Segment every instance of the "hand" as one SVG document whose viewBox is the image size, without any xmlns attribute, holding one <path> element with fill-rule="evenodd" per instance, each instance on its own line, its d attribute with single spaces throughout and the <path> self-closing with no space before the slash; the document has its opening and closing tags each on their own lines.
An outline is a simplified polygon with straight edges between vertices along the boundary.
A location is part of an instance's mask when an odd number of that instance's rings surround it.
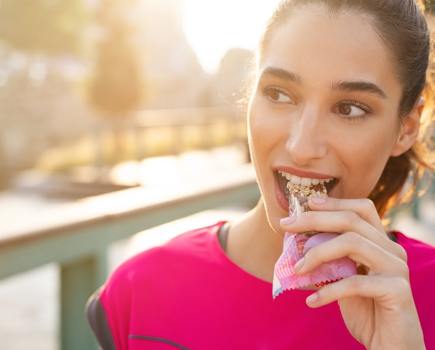
<svg viewBox="0 0 435 350">
<path fill-rule="evenodd" d="M 403 349 L 410 350 L 425 349 L 423 334 L 410 286 L 406 252 L 403 247 L 391 240 L 385 232 L 373 202 L 367 199 L 338 199 L 326 197 L 323 203 L 315 203 L 310 198 L 310 211 L 304 213 L 291 224 L 281 224 L 283 231 L 294 232 L 316 231 L 340 233 L 337 237 L 312 248 L 306 253 L 298 273 L 303 274 L 312 270 L 322 263 L 346 256 L 367 268 L 367 274 L 358 274 L 324 286 L 306 299 L 309 307 L 319 307 L 337 300 L 345 323 L 351 334 L 368 349 L 397 350 Z"/>
</svg>

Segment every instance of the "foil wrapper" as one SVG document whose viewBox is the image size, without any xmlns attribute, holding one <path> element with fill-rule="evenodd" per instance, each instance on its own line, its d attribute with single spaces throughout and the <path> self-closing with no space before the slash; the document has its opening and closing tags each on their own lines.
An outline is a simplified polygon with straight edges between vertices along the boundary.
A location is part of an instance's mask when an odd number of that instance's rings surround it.
<svg viewBox="0 0 435 350">
<path fill-rule="evenodd" d="M 273 279 L 273 298 L 275 298 L 286 290 L 293 290 L 297 289 L 308 290 L 315 290 L 326 284 L 357 274 L 357 267 L 354 261 L 346 257 L 334 260 L 321 264 L 315 269 L 305 274 L 296 274 L 294 271 L 294 266 L 310 249 L 319 244 L 327 241 L 337 236 L 337 234 L 333 233 L 306 232 L 302 233 L 292 233 L 286 232 L 284 236 L 283 247 L 283 251 L 275 265 Z M 304 212 L 309 209 L 307 196 L 300 196 L 290 193 L 289 200 L 289 214 L 295 213 L 296 217 L 300 216 Z"/>
</svg>

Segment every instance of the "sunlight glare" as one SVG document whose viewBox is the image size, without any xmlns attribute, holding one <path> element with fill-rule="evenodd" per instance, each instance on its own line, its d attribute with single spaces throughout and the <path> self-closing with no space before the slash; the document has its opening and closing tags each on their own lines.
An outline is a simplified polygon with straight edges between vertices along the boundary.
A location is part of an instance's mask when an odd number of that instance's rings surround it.
<svg viewBox="0 0 435 350">
<path fill-rule="evenodd" d="M 235 47 L 245 48 L 253 50 L 255 49 L 265 23 L 272 12 L 278 0 L 258 1 L 224 0 L 184 0 L 183 26 L 188 40 L 196 53 L 201 64 L 205 70 L 211 73 L 215 71 L 218 67 L 220 60 L 228 49 Z"/>
</svg>

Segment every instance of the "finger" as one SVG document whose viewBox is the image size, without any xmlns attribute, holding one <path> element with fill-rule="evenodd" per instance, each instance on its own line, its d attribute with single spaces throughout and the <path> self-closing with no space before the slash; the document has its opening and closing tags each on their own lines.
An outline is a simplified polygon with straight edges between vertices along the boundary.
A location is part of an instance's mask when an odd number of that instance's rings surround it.
<svg viewBox="0 0 435 350">
<path fill-rule="evenodd" d="M 385 230 L 374 203 L 373 201 L 367 198 L 357 199 L 342 199 L 324 196 L 319 197 L 310 197 L 309 202 L 310 208 L 315 210 L 330 211 L 353 211 L 365 221 L 374 227 L 382 237 L 391 242 L 391 240 L 386 234 L 384 235 Z M 407 254 L 404 248 L 393 241 L 394 244 L 388 243 L 388 245 L 392 246 L 393 252 L 398 256 L 405 261 L 407 261 Z"/>
<path fill-rule="evenodd" d="M 344 298 L 357 296 L 377 299 L 380 304 L 391 309 L 400 308 L 412 298 L 409 281 L 401 277 L 371 276 L 355 275 L 336 282 L 328 284 L 309 296 L 306 301 L 309 307 L 319 307 Z"/>
<path fill-rule="evenodd" d="M 353 211 L 309 211 L 303 213 L 291 223 L 280 222 L 283 230 L 289 232 L 307 232 L 311 231 L 326 232 L 333 232 L 340 233 L 349 231 L 356 232 L 367 239 L 405 261 L 406 261 L 406 251 L 401 245 L 389 239 L 384 231 L 380 232 L 370 224 Z"/>
<path fill-rule="evenodd" d="M 298 274 L 303 274 L 312 270 L 322 264 L 339 258 L 348 257 L 358 263 L 368 267 L 371 273 L 375 274 L 379 273 L 394 276 L 401 276 L 408 279 L 409 272 L 407 264 L 402 260 L 396 256 L 385 250 L 371 241 L 356 233 L 352 232 L 346 232 L 316 246 L 310 249 L 305 255 L 302 262 L 298 265 Z"/>
<path fill-rule="evenodd" d="M 384 227 L 374 204 L 371 200 L 366 198 L 360 199 L 341 199 L 325 196 L 320 197 L 310 197 L 309 201 L 309 205 L 311 209 L 317 210 L 328 211 L 352 211 L 358 214 L 361 218 L 369 223 L 379 231 L 382 232 L 384 231 Z"/>
</svg>

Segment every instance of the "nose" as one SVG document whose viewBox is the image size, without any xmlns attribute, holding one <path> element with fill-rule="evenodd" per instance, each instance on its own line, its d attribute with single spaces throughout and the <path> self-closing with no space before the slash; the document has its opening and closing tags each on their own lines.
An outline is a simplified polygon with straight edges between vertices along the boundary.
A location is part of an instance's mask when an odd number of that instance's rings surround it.
<svg viewBox="0 0 435 350">
<path fill-rule="evenodd" d="M 319 159 L 325 156 L 327 152 L 327 148 L 325 138 L 325 133 L 326 131 L 322 125 L 320 113 L 314 109 L 304 108 L 299 118 L 295 118 L 294 122 L 291 126 L 286 144 L 286 149 L 294 163 L 301 166 L 308 166 L 314 159 Z"/>
</svg>

